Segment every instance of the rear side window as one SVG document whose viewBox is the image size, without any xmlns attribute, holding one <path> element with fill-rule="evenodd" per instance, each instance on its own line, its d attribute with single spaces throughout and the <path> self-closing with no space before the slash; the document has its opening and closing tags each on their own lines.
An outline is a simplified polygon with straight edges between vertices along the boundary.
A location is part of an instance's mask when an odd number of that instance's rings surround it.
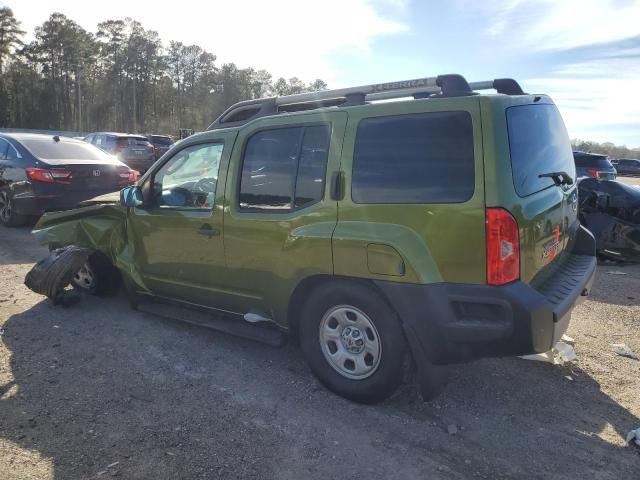
<svg viewBox="0 0 640 480">
<path fill-rule="evenodd" d="M 257 132 L 247 141 L 242 167 L 239 200 L 240 210 L 285 212 L 311 205 L 323 199 L 328 151 L 330 140 L 330 129 L 328 124 L 302 127 L 282 128 Z"/>
<path fill-rule="evenodd" d="M 527 196 L 554 185 L 552 178 L 540 178 L 539 175 L 554 172 L 565 172 L 575 179 L 576 175 L 573 154 L 568 134 L 560 114 L 555 105 L 547 105 L 541 104 L 510 107 L 506 111 L 513 180 L 515 189 L 518 195 L 522 197 Z"/>
<path fill-rule="evenodd" d="M 352 178 L 352 200 L 357 203 L 384 203 L 399 204 L 436 203 L 457 203 L 466 201 L 472 197 L 475 185 L 473 135 L 471 116 L 468 112 L 457 111 L 453 112 L 437 112 L 409 115 L 370 118 L 361 121 L 357 131 L 354 154 Z"/>
</svg>

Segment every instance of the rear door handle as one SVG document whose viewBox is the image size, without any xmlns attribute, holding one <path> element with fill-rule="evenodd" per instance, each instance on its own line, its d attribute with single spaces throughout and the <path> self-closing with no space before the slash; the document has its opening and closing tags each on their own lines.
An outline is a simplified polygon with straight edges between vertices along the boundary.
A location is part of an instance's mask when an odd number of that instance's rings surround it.
<svg viewBox="0 0 640 480">
<path fill-rule="evenodd" d="M 198 234 L 206 236 L 210 238 L 211 237 L 220 235 L 220 231 L 219 229 L 208 224 L 203 224 L 198 231 Z"/>
</svg>

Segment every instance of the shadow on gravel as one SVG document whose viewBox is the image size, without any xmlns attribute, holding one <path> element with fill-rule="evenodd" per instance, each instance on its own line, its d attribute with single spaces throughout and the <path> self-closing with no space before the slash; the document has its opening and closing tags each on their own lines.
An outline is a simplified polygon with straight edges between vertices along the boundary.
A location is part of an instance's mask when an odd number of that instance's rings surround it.
<svg viewBox="0 0 640 480">
<path fill-rule="evenodd" d="M 0 265 L 23 264 L 35 263 L 43 257 L 47 255 L 47 249 L 36 244 L 30 236 L 33 225 L 24 227 L 7 227 L 0 225 L 0 242 L 4 248 L 0 252 Z"/>
<path fill-rule="evenodd" d="M 17 389 L 0 385 L 0 437 L 51 459 L 56 479 L 105 477 L 170 479 L 181 478 L 489 478 L 618 479 L 635 477 L 640 456 L 631 449 L 614 446 L 596 436 L 603 431 L 622 436 L 640 424 L 635 416 L 600 391 L 597 383 L 579 368 L 570 372 L 548 365 L 514 359 L 484 361 L 455 368 L 450 386 L 437 400 L 427 405 L 419 400 L 412 386 L 404 386 L 396 396 L 379 406 L 354 405 L 325 391 L 315 383 L 295 346 L 277 349 L 128 310 L 122 299 L 84 298 L 80 305 L 67 310 L 43 302 L 8 319 L 2 339 L 11 354 L 10 366 Z"/>
</svg>

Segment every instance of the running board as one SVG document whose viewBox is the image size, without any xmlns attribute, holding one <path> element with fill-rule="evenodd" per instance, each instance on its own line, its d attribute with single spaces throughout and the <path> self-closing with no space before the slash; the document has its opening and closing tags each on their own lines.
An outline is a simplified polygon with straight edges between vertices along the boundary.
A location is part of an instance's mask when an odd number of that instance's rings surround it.
<svg viewBox="0 0 640 480">
<path fill-rule="evenodd" d="M 143 302 L 138 305 L 138 310 L 166 318 L 185 322 L 235 336 L 277 347 L 283 346 L 286 342 L 286 334 L 272 325 L 265 322 L 257 324 L 250 324 L 243 320 L 241 316 L 234 317 L 202 311 L 174 304 L 154 301 L 155 302 Z"/>
</svg>

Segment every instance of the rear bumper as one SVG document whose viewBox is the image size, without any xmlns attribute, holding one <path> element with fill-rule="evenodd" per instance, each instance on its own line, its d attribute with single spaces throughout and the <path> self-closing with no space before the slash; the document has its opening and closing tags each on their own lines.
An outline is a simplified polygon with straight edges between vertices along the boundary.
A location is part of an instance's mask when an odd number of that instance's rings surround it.
<svg viewBox="0 0 640 480">
<path fill-rule="evenodd" d="M 551 278 L 535 289 L 521 280 L 502 286 L 473 285 L 442 283 L 426 285 L 405 284 L 379 281 L 377 285 L 401 317 L 416 362 L 425 361 L 439 365 L 464 362 L 484 357 L 513 356 L 547 352 L 567 329 L 573 307 L 588 295 L 594 278 L 596 265 L 595 241 L 590 233 L 581 226 L 578 240 L 569 258 L 556 270 Z"/>
</svg>

